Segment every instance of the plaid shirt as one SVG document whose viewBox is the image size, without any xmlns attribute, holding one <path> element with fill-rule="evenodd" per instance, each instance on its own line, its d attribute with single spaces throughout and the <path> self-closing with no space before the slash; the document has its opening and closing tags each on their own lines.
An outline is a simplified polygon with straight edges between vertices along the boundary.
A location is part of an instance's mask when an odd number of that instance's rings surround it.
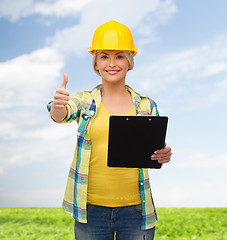
<svg viewBox="0 0 227 240">
<path fill-rule="evenodd" d="M 70 122 L 75 120 L 78 124 L 77 139 L 77 144 L 75 153 L 69 174 L 62 207 L 68 214 L 76 220 L 82 223 L 87 223 L 87 214 L 86 209 L 87 197 L 88 175 L 89 165 L 91 150 L 90 129 L 91 123 L 96 116 L 100 106 L 101 100 L 101 89 L 102 85 L 99 85 L 91 91 L 82 91 L 70 96 L 70 99 L 67 105 L 68 114 L 62 123 Z M 148 170 L 140 167 L 139 172 L 139 189 L 143 211 L 142 212 L 143 217 L 141 229 L 148 229 L 154 227 L 157 221 L 157 216 L 153 201 L 149 180 Z M 133 102 L 136 108 L 137 115 L 152 115 L 159 116 L 157 107 L 154 101 L 133 91 L 128 85 L 126 88 L 131 94 Z M 50 102 L 47 107 L 50 112 Z"/>
</svg>

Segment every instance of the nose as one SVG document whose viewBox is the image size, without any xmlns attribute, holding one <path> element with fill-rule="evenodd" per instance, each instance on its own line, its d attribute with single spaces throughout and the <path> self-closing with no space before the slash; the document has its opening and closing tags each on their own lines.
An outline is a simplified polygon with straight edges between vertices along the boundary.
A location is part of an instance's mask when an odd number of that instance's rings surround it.
<svg viewBox="0 0 227 240">
<path fill-rule="evenodd" d="M 114 67 L 116 66 L 114 57 L 110 57 L 109 63 L 109 67 L 113 68 Z"/>
</svg>

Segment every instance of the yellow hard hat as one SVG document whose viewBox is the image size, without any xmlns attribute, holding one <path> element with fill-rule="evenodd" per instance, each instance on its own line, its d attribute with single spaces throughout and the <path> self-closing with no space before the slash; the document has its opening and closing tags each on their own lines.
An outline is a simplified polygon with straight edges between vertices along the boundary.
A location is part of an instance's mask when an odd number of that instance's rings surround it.
<svg viewBox="0 0 227 240">
<path fill-rule="evenodd" d="M 108 22 L 105 22 L 107 23 L 101 25 L 97 28 L 95 32 L 92 40 L 92 44 L 88 49 L 89 53 L 94 54 L 93 51 L 100 50 L 117 50 L 128 51 L 132 51 L 134 56 L 138 53 L 137 52 L 138 48 L 135 47 L 132 35 L 130 29 L 126 26 L 116 21 L 112 20 Z"/>
</svg>

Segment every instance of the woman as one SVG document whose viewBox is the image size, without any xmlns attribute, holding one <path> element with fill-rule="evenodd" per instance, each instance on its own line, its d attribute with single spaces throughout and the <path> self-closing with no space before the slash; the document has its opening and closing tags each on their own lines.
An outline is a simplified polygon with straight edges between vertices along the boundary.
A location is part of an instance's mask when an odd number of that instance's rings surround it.
<svg viewBox="0 0 227 240">
<path fill-rule="evenodd" d="M 138 94 L 125 84 L 127 72 L 134 67 L 134 57 L 137 53 L 130 30 L 126 26 L 115 21 L 110 21 L 98 27 L 93 36 L 92 46 L 88 48 L 89 52 L 94 56 L 93 61 L 93 68 L 100 75 L 102 80 L 102 84 L 96 87 L 91 91 L 81 91 L 69 96 L 69 92 L 66 88 L 68 77 L 64 73 L 64 80 L 60 88 L 57 90 L 53 101 L 48 104 L 48 109 L 53 120 L 59 123 L 77 121 L 78 125 L 77 140 L 77 145 L 73 161 L 70 170 L 62 208 L 75 219 L 75 240 L 110 240 L 114 239 L 114 234 L 117 240 L 132 240 L 153 239 L 154 235 L 157 218 L 149 183 L 148 169 L 122 168 L 107 168 L 107 161 L 109 117 L 112 115 L 158 115 L 156 104 L 149 98 Z M 151 160 L 157 160 L 162 164 L 170 161 L 171 153 L 171 148 L 166 146 L 165 148 L 158 150 L 151 156 Z"/>
</svg>

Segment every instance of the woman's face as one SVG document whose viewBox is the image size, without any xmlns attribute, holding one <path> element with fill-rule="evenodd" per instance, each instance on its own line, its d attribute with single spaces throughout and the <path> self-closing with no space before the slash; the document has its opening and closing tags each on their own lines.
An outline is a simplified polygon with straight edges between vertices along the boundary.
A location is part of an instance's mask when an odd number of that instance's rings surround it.
<svg viewBox="0 0 227 240">
<path fill-rule="evenodd" d="M 129 69 L 129 63 L 124 52 L 123 51 L 115 50 L 104 50 L 97 53 L 97 57 L 95 67 L 96 70 L 98 70 L 101 76 L 103 81 L 106 81 L 110 82 L 115 83 L 119 81 L 125 81 L 125 78 L 127 73 Z"/>
</svg>

